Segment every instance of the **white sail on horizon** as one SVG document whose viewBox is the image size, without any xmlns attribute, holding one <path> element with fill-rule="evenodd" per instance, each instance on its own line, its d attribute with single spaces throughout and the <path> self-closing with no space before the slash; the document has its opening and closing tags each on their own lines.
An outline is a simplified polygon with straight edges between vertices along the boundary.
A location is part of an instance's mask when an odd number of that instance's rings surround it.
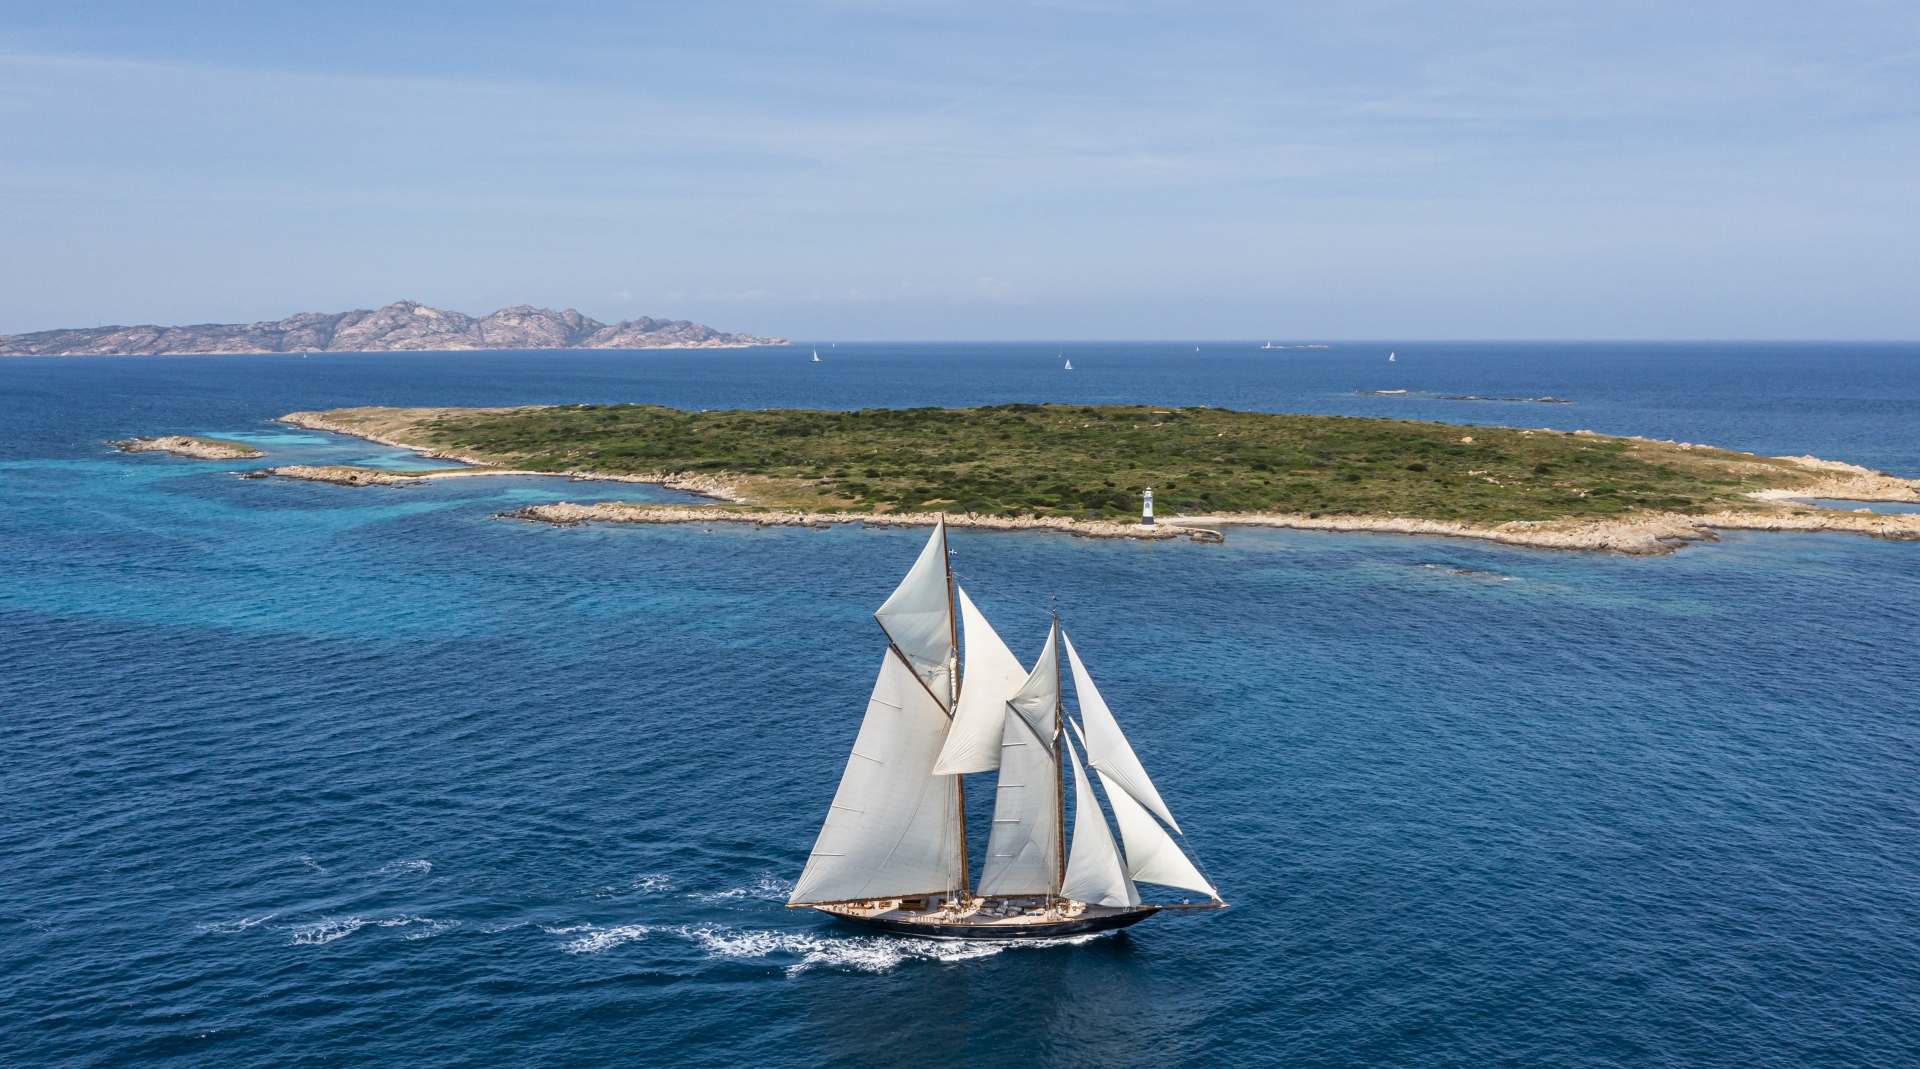
<svg viewBox="0 0 1920 1069">
<path fill-rule="evenodd" d="M 1089 780 L 1071 743 L 1062 736 L 1061 742 L 1072 762 L 1076 788 L 1076 804 L 1074 826 L 1065 877 L 1060 892 L 1065 897 L 1094 905 L 1118 907 L 1139 906 L 1142 902 L 1137 889 L 1128 875 Z"/>
<path fill-rule="evenodd" d="M 981 895 L 1050 895 L 1059 891 L 1059 844 L 1060 772 L 1053 746 L 1060 698 L 1056 630 L 1050 629 L 1047 644 L 1021 688 L 1003 702 L 999 770 L 992 824 L 979 887 Z"/>
<path fill-rule="evenodd" d="M 789 898 L 791 902 L 841 901 L 882 896 L 956 891 L 965 886 L 966 874 L 962 867 L 957 778 L 932 774 L 932 767 L 947 734 L 948 716 L 898 656 L 890 649 L 884 656 L 863 721 L 838 788 L 806 866 Z"/>
<path fill-rule="evenodd" d="M 934 768 L 936 774 L 957 774 L 990 771 L 1000 767 L 1008 700 L 1020 691 L 1029 674 L 957 583 L 955 588 L 960 605 L 965 651 L 963 682 L 948 737 Z"/>
<path fill-rule="evenodd" d="M 942 518 L 908 574 L 875 614 L 884 631 L 918 674 L 944 710 L 950 710 L 951 704 L 955 630 L 946 551 L 945 526 Z"/>
</svg>

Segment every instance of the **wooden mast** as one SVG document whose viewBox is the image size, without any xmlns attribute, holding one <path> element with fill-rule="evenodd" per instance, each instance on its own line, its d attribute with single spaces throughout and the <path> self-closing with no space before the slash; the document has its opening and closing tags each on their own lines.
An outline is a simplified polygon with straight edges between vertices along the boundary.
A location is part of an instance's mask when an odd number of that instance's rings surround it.
<svg viewBox="0 0 1920 1069">
<path fill-rule="evenodd" d="M 949 660 L 949 715 L 950 723 L 957 715 L 957 703 L 960 689 L 959 660 L 958 607 L 943 515 L 941 523 L 942 557 L 946 572 L 948 592 L 951 652 Z M 964 791 L 964 776 L 956 772 L 955 777 L 957 815 L 959 828 L 960 898 L 962 904 L 971 898 L 970 883 L 970 865 L 966 826 Z"/>
<path fill-rule="evenodd" d="M 1064 742 L 1064 707 L 1060 684 L 1060 671 L 1058 614 L 1056 609 L 1053 614 L 1052 628 L 1056 669 L 1055 689 L 1056 699 L 1056 728 L 1053 743 L 1053 755 L 1056 766 L 1055 784 L 1056 790 L 1056 824 L 1057 850 L 1056 889 L 1063 889 L 1066 866 L 1066 844 L 1064 806 L 1064 777 L 1065 761 L 1062 749 Z"/>
</svg>

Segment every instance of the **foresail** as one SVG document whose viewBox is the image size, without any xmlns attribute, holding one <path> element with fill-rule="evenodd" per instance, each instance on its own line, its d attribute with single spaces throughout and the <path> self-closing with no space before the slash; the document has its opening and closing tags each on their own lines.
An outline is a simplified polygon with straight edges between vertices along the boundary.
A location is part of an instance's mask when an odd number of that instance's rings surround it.
<svg viewBox="0 0 1920 1069">
<path fill-rule="evenodd" d="M 891 641 L 905 656 L 944 709 L 949 702 L 954 632 L 948 577 L 944 520 L 939 522 L 921 554 L 899 586 L 875 614 Z"/>
<path fill-rule="evenodd" d="M 881 667 L 861 728 L 820 834 L 789 901 L 826 902 L 954 890 L 963 887 L 956 777 L 935 775 L 931 769 L 945 739 L 949 718 L 891 649 Z"/>
<path fill-rule="evenodd" d="M 1063 736 L 1062 740 L 1072 761 L 1076 787 L 1076 807 L 1073 833 L 1064 882 L 1060 893 L 1067 898 L 1103 906 L 1135 906 L 1141 904 L 1141 897 L 1126 872 L 1094 792 L 1077 754 Z"/>
<path fill-rule="evenodd" d="M 993 820 L 979 890 L 982 895 L 1056 894 L 1059 880 L 1059 765 L 1052 749 L 1059 707 L 1058 669 L 1055 635 L 1050 629 L 1047 646 L 1024 681 L 1002 704 L 999 775 Z"/>
<path fill-rule="evenodd" d="M 961 588 L 956 587 L 961 611 L 965 648 L 964 669 L 960 697 L 947 738 L 934 770 L 938 774 L 955 774 L 988 771 L 1000 767 L 1007 701 L 1018 692 L 1029 675 Z"/>
<path fill-rule="evenodd" d="M 1025 718 L 1037 734 L 1051 741 L 1055 730 L 1060 700 L 1058 661 L 1058 626 L 1056 622 L 1051 629 L 1044 649 L 1026 680 L 1007 700 L 1008 705 Z"/>
<path fill-rule="evenodd" d="M 1215 890 L 1186 855 L 1153 817 L 1106 773 L 1096 772 L 1104 786 L 1124 843 L 1128 874 L 1133 880 L 1201 892 L 1218 899 Z"/>
<path fill-rule="evenodd" d="M 1063 636 L 1073 676 L 1089 763 L 1110 783 L 1116 783 L 1136 801 L 1177 831 L 1179 827 L 1143 768 L 1111 712 L 1100 695 L 1071 641 Z"/>
</svg>

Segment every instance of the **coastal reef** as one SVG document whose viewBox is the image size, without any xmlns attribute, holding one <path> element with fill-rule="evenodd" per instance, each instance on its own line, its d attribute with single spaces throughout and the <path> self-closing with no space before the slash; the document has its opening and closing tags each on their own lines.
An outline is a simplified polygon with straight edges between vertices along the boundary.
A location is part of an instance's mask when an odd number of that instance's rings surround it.
<svg viewBox="0 0 1920 1069">
<path fill-rule="evenodd" d="M 232 353 L 587 349 L 724 348 L 787 344 L 786 339 L 720 332 L 703 324 L 645 318 L 604 325 L 571 309 L 561 311 L 524 305 L 502 309 L 482 318 L 402 300 L 377 310 L 300 314 L 279 321 L 166 327 L 149 325 L 56 330 L 0 337 L 0 356 L 213 354 Z"/>
<path fill-rule="evenodd" d="M 1147 487 L 1176 535 L 1236 524 L 1477 537 L 1517 544 L 1655 554 L 1712 537 L 1713 529 L 1850 530 L 1888 538 L 1920 538 L 1920 517 L 1845 513 L 1804 504 L 1804 497 L 1920 502 L 1919 482 L 1813 457 L 1765 457 L 1697 445 L 1555 430 L 1469 426 L 1400 420 L 1239 412 L 1224 409 L 1013 404 L 969 409 L 684 411 L 649 405 L 582 405 L 489 409 L 357 408 L 283 416 L 291 424 L 353 435 L 495 470 L 662 483 L 729 501 L 728 511 L 646 506 L 541 506 L 515 515 L 550 521 L 685 522 L 702 518 L 807 524 L 862 519 L 914 524 L 943 513 L 979 526 L 1042 527 L 1107 537 L 1142 537 L 1135 520 Z"/>
<path fill-rule="evenodd" d="M 266 455 L 255 448 L 239 443 L 215 439 L 177 436 L 139 437 L 109 443 L 128 453 L 163 452 L 183 458 L 205 460 L 227 460 L 256 459 Z"/>
</svg>

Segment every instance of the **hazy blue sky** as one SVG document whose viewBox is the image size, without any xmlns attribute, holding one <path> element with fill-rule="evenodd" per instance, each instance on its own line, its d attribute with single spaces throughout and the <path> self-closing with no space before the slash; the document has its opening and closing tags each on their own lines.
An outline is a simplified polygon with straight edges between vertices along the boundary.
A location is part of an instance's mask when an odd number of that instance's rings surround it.
<svg viewBox="0 0 1920 1069">
<path fill-rule="evenodd" d="M 879 4 L 102 3 L 8 0 L 0 25 L 0 333 L 104 323 L 240 321 L 417 299 L 478 314 L 512 303 L 572 306 L 603 321 L 651 314 L 803 338 L 1920 338 L 1920 3 L 1649 3 Z"/>
</svg>

